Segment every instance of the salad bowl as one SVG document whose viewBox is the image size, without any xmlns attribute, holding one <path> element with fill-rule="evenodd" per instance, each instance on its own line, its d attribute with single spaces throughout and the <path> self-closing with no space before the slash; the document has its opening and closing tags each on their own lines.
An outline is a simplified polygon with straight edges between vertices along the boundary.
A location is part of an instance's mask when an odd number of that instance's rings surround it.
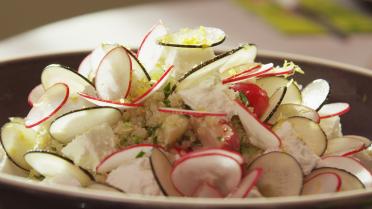
<svg viewBox="0 0 372 209">
<path fill-rule="evenodd" d="M 0 207 L 9 208 L 131 208 L 353 208 L 372 207 L 372 190 L 368 189 L 320 195 L 269 198 L 241 199 L 227 198 L 223 199 L 160 197 L 125 194 L 94 190 L 86 190 L 78 188 L 65 186 L 52 186 L 39 184 L 23 178 L 0 173 Z M 283 60 L 292 60 L 306 72 L 305 76 L 295 77 L 302 84 L 306 84 L 317 78 L 323 78 L 332 84 L 329 102 L 345 101 L 351 105 L 352 109 L 342 119 L 344 133 L 349 134 L 356 133 L 371 138 L 372 132 L 370 125 L 372 121 L 372 112 L 370 111 L 372 94 L 370 87 L 372 80 L 372 70 L 317 58 L 266 51 L 258 53 L 256 60 L 263 63 L 271 62 L 277 65 L 282 64 Z M 40 83 L 40 74 L 43 68 L 51 63 L 57 63 L 77 69 L 80 62 L 89 52 L 73 52 L 66 53 L 38 56 L 7 61 L 0 63 L 1 80 L 0 85 L 0 118 L 1 124 L 5 124 L 9 117 L 16 115 L 25 116 L 28 110 L 27 103 L 28 90 Z"/>
</svg>

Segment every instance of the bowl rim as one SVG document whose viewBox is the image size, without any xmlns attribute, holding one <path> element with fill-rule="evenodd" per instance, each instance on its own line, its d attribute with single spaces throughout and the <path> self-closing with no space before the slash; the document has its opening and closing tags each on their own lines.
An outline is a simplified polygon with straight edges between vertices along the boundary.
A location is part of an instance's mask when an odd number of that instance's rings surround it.
<svg viewBox="0 0 372 209">
<path fill-rule="evenodd" d="M 364 190 L 347 191 L 338 193 L 313 195 L 307 196 L 274 197 L 268 198 L 252 198 L 247 201 L 246 199 L 234 198 L 201 198 L 173 197 L 155 196 L 132 194 L 125 194 L 116 192 L 79 188 L 68 186 L 58 185 L 58 188 L 52 185 L 43 184 L 29 179 L 4 173 L 0 173 L 0 184 L 8 185 L 17 188 L 73 197 L 78 197 L 108 202 L 125 203 L 130 204 L 147 205 L 186 206 L 210 206 L 216 208 L 229 206 L 234 207 L 247 206 L 264 207 L 283 206 L 315 204 L 315 203 L 326 202 L 341 200 L 355 200 L 355 198 L 372 197 L 372 188 L 368 188 Z M 266 50 L 260 50 L 257 55 L 268 58 L 284 59 L 298 61 L 309 63 L 314 63 L 334 68 L 337 70 L 345 71 L 366 76 L 372 78 L 372 70 L 366 68 L 320 58 L 304 55 Z M 20 62 L 25 62 L 37 59 L 70 55 L 88 53 L 86 50 L 79 50 L 77 51 L 61 52 L 57 53 L 43 54 L 32 56 L 19 57 L 8 60 L 1 61 L 0 66 Z"/>
</svg>

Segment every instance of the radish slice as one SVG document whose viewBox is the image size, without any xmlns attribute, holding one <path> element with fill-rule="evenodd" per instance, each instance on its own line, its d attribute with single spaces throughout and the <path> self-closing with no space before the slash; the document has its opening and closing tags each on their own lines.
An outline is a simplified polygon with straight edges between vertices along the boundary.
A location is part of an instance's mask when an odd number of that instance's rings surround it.
<svg viewBox="0 0 372 209">
<path fill-rule="evenodd" d="M 226 37 L 225 33 L 221 29 L 210 27 L 206 27 L 200 26 L 199 28 L 193 29 L 184 28 L 177 32 L 168 34 L 163 36 L 158 39 L 158 44 L 165 46 L 177 47 L 188 48 L 203 48 L 216 46 L 224 42 Z"/>
<path fill-rule="evenodd" d="M 261 168 L 257 168 L 255 169 L 254 169 L 247 174 L 243 178 L 238 187 L 232 192 L 227 196 L 230 198 L 244 198 L 248 197 L 253 188 L 255 187 L 258 182 L 259 179 L 263 173 L 263 171 Z"/>
<path fill-rule="evenodd" d="M 138 49 L 137 54 L 137 58 L 142 62 L 146 69 L 150 72 L 155 69 L 155 67 L 159 60 L 162 54 L 163 50 L 163 46 L 157 44 L 157 40 L 162 36 L 166 35 L 167 34 L 167 30 L 163 23 L 160 20 L 159 23 L 153 26 L 143 39 Z"/>
<path fill-rule="evenodd" d="M 52 86 L 57 83 L 64 83 L 68 86 L 70 90 L 70 94 L 73 94 L 79 92 L 83 92 L 93 94 L 95 91 L 94 85 L 86 78 L 68 67 L 56 64 L 51 64 L 53 65 L 48 65 L 43 71 L 41 75 L 41 82 L 44 88 L 45 89 L 46 89 Z"/>
<path fill-rule="evenodd" d="M 320 116 L 321 119 L 323 119 L 336 116 L 340 116 L 348 112 L 351 108 L 349 104 L 347 103 L 332 103 L 330 104 L 326 104 L 322 106 L 318 112 Z"/>
<path fill-rule="evenodd" d="M 249 166 L 248 170 L 250 171 L 259 168 L 263 170 L 263 173 L 258 182 L 257 186 L 260 192 L 266 197 L 271 197 L 288 196 L 299 195 L 301 192 L 303 184 L 303 175 L 302 170 L 299 164 L 292 156 L 288 154 L 283 152 L 279 152 L 275 151 L 264 154 L 255 159 Z"/>
<path fill-rule="evenodd" d="M 46 177 L 51 177 L 59 175 L 69 176 L 73 176 L 79 181 L 81 185 L 85 187 L 89 185 L 94 179 L 92 175 L 87 171 L 77 166 L 70 160 L 55 153 L 52 153 L 48 151 L 34 150 L 36 151 L 30 151 L 25 154 L 24 157 L 27 163 L 35 170 L 42 175 Z"/>
<path fill-rule="evenodd" d="M 325 102 L 330 92 L 330 86 L 328 82 L 326 80 L 322 79 L 318 79 L 313 81 L 305 87 L 302 91 L 302 104 L 311 108 L 315 110 L 319 110 Z"/>
<path fill-rule="evenodd" d="M 102 61 L 102 60 L 106 55 L 109 52 L 113 49 L 119 46 L 118 44 L 102 43 L 92 51 L 90 60 L 91 64 L 91 71 L 88 77 L 89 77 L 90 80 L 94 80 L 95 76 L 99 66 Z"/>
<path fill-rule="evenodd" d="M 247 73 L 251 73 L 252 71 L 256 71 L 261 68 L 261 64 L 249 63 L 245 63 L 247 64 L 243 64 L 236 66 L 234 66 L 226 70 L 224 70 L 225 73 L 229 75 L 229 76 L 224 78 L 224 80 L 228 79 L 232 79 L 243 75 Z"/>
<path fill-rule="evenodd" d="M 171 108 L 163 107 L 158 108 L 159 113 L 160 112 L 169 113 L 175 114 L 186 115 L 197 117 L 213 116 L 222 117 L 224 117 L 228 115 L 225 113 L 218 113 L 203 111 L 199 111 L 183 109 Z"/>
<path fill-rule="evenodd" d="M 272 125 L 278 122 L 278 121 L 286 119 L 292 117 L 302 117 L 307 118 L 315 122 L 315 123 L 319 123 L 320 121 L 320 117 L 318 113 L 314 110 L 310 108 L 303 105 L 295 104 L 281 104 L 277 109 L 273 115 L 267 122 L 267 123 Z"/>
<path fill-rule="evenodd" d="M 267 77 L 277 76 L 286 75 L 291 75 L 295 72 L 294 69 L 296 69 L 292 66 L 287 66 L 285 67 L 276 67 L 271 70 L 260 75 L 257 77 L 262 77 L 260 78 Z"/>
<path fill-rule="evenodd" d="M 263 65 L 261 67 L 255 70 L 253 70 L 249 72 L 243 74 L 243 75 L 232 77 L 222 80 L 222 83 L 225 84 L 231 83 L 242 82 L 248 79 L 259 76 L 260 75 L 270 71 L 273 69 L 273 64 L 271 63 Z"/>
<path fill-rule="evenodd" d="M 53 119 L 65 103 L 66 103 L 69 96 L 69 87 L 65 84 L 61 83 L 57 83 L 47 89 L 45 93 L 41 97 L 34 105 L 28 114 L 25 119 L 25 124 L 27 128 L 31 128 L 40 124 L 50 119 Z"/>
<path fill-rule="evenodd" d="M 336 191 L 346 191 L 365 188 L 363 184 L 357 177 L 350 173 L 344 170 L 339 169 L 335 168 L 331 168 L 325 167 L 326 168 L 321 168 L 315 169 L 307 176 L 306 177 L 305 181 L 321 174 L 326 173 L 333 173 L 340 177 L 341 181 L 341 183 L 340 188 Z"/>
<path fill-rule="evenodd" d="M 301 92 L 295 82 L 288 81 L 288 80 L 282 77 L 264 77 L 266 78 L 261 78 L 257 80 L 256 84 L 267 92 L 267 94 L 270 98 L 280 87 L 287 86 L 287 92 L 282 102 L 282 104 L 288 104 L 286 103 L 296 104 L 300 104 L 302 103 L 302 99 Z"/>
<path fill-rule="evenodd" d="M 93 69 L 91 64 L 92 60 L 91 61 L 92 57 L 92 53 L 91 53 L 87 55 L 80 64 L 78 68 L 78 73 L 83 76 L 89 79 L 89 77 Z"/>
<path fill-rule="evenodd" d="M 24 159 L 24 154 L 28 151 L 36 148 L 38 143 L 37 138 L 36 132 L 31 129 L 26 128 L 23 124 L 16 123 L 10 122 L 4 125 L 1 129 L 1 144 L 5 152 L 10 160 L 16 165 L 21 168 L 25 170 L 30 170 L 30 167 Z"/>
<path fill-rule="evenodd" d="M 87 131 L 91 128 L 100 124 L 105 123 L 113 125 L 119 121 L 122 115 L 120 110 L 110 107 L 94 107 L 90 108 L 81 109 L 76 111 L 69 112 L 59 117 L 52 122 L 49 131 L 53 138 L 62 143 L 65 144 L 71 141 L 74 137 Z"/>
<path fill-rule="evenodd" d="M 42 85 L 40 84 L 38 85 L 32 89 L 28 96 L 28 102 L 31 107 L 32 107 L 34 103 L 36 103 L 45 92 L 45 91 Z"/>
<path fill-rule="evenodd" d="M 172 165 L 169 161 L 168 159 L 163 152 L 156 148 L 155 147 L 152 151 L 150 158 L 150 164 L 155 178 L 162 192 L 165 196 L 181 196 L 181 195 L 175 188 L 171 180 L 170 175 L 172 169 Z"/>
<path fill-rule="evenodd" d="M 287 128 L 286 127 L 289 122 L 291 129 L 298 138 L 302 140 L 316 155 L 320 156 L 326 151 L 327 143 L 327 138 L 325 134 L 319 125 L 311 120 L 307 118 L 299 117 L 293 117 L 280 121 L 271 128 L 276 133 L 281 129 Z M 282 137 L 287 137 L 286 135 Z"/>
<path fill-rule="evenodd" d="M 158 145 L 150 144 L 138 144 L 120 149 L 114 152 L 103 158 L 103 160 L 97 165 L 96 170 L 97 173 L 105 173 L 109 172 L 123 164 L 129 161 L 136 159 L 139 153 L 144 152 L 146 156 L 149 156 L 152 151 L 154 147 L 159 147 Z"/>
<path fill-rule="evenodd" d="M 131 84 L 132 76 L 132 63 L 130 58 L 127 52 L 124 48 L 119 46 L 115 48 L 108 52 L 102 60 L 98 67 L 95 79 L 95 84 L 97 91 L 98 96 L 103 99 L 108 100 L 118 100 L 127 97 L 129 93 Z"/>
<path fill-rule="evenodd" d="M 341 137 L 335 138 L 328 140 L 327 149 L 325 153 L 326 156 L 336 156 L 334 155 L 341 156 L 348 156 L 354 154 L 363 150 L 367 148 L 369 146 L 365 146 L 364 142 L 358 139 L 350 137 Z"/>
<path fill-rule="evenodd" d="M 214 153 L 207 153 L 209 154 L 195 155 L 186 155 L 177 160 L 174 165 L 171 175 L 172 182 L 179 192 L 186 196 L 192 196 L 194 191 L 195 192 L 201 181 L 207 183 L 221 192 L 223 196 L 227 195 L 230 191 L 238 185 L 242 176 L 242 170 L 240 165 L 236 161 L 236 160 L 228 156 Z"/>
<path fill-rule="evenodd" d="M 218 192 L 218 189 L 211 185 L 207 183 L 204 182 L 200 184 L 192 194 L 191 196 L 194 197 L 212 198 L 222 198 L 223 196 L 219 190 Z"/>
<path fill-rule="evenodd" d="M 244 160 L 241 154 L 237 152 L 229 150 L 218 148 L 205 148 L 207 149 L 203 149 L 191 152 L 186 155 L 191 156 L 193 156 L 209 154 L 214 154 L 225 155 L 232 158 L 237 161 L 238 164 L 242 165 L 244 162 Z M 185 156 L 184 154 L 183 156 Z"/>
<path fill-rule="evenodd" d="M 280 87 L 269 99 L 269 105 L 263 114 L 261 115 L 260 120 L 266 123 L 274 114 L 275 113 L 282 102 L 285 96 L 287 91 L 287 87 L 285 85 L 284 87 Z"/>
<path fill-rule="evenodd" d="M 138 104 L 142 102 L 158 90 L 162 88 L 167 82 L 170 77 L 171 77 L 171 72 L 173 68 L 173 65 L 167 69 L 155 84 L 150 88 L 142 95 L 136 98 L 131 103 Z"/>
<path fill-rule="evenodd" d="M 270 149 L 277 149 L 281 146 L 281 142 L 278 136 L 270 130 L 256 118 L 252 115 L 252 114 L 247 108 L 247 107 L 238 101 L 234 101 L 236 102 L 236 111 L 239 117 L 244 129 L 250 137 L 251 141 L 252 144 L 260 148 L 265 150 Z"/>
<path fill-rule="evenodd" d="M 127 103 L 118 101 L 117 103 L 116 101 L 104 100 L 90 95 L 83 93 L 78 93 L 81 97 L 94 104 L 98 106 L 106 106 L 121 109 L 119 110 L 128 109 L 134 108 L 141 107 L 144 105 L 139 104 Z"/>
<path fill-rule="evenodd" d="M 337 192 L 340 191 L 342 182 L 341 178 L 337 173 L 331 172 L 326 172 L 311 176 L 311 178 L 309 178 L 305 179 L 305 182 L 303 186 L 302 195 L 320 194 L 331 193 Z"/>
<path fill-rule="evenodd" d="M 317 168 L 328 167 L 342 169 L 353 174 L 354 175 L 366 186 L 364 187 L 371 187 L 372 185 L 372 176 L 370 170 L 365 167 L 365 166 L 361 164 L 361 162 L 353 158 L 349 157 L 331 156 L 327 156 L 329 157 L 325 157 L 318 163 Z"/>
<path fill-rule="evenodd" d="M 212 73 L 217 72 L 222 73 L 227 70 L 234 66 L 243 64 L 252 63 L 255 57 L 257 52 L 257 48 L 252 45 L 245 44 L 222 54 L 218 55 L 213 58 L 202 63 L 196 66 L 186 73 L 179 79 L 179 83 L 176 90 L 188 89 L 187 88 L 191 87 L 199 82 Z"/>
<path fill-rule="evenodd" d="M 365 147 L 368 148 L 371 144 L 372 143 L 371 140 L 365 137 L 357 135 L 344 135 L 344 137 L 346 137 L 356 139 L 362 142 L 363 142 Z"/>
</svg>

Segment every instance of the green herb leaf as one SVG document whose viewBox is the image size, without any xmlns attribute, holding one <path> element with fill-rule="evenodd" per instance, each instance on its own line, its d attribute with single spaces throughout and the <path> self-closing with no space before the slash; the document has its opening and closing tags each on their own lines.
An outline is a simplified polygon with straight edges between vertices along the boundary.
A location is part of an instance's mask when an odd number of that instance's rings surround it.
<svg viewBox="0 0 372 209">
<path fill-rule="evenodd" d="M 241 101 L 242 101 L 245 106 L 249 106 L 250 103 L 248 99 L 244 93 L 240 92 L 239 93 L 239 97 Z"/>
<path fill-rule="evenodd" d="M 144 151 L 140 151 L 136 156 L 136 158 L 140 158 L 144 156 L 145 154 L 145 152 Z"/>
<path fill-rule="evenodd" d="M 169 99 L 164 99 L 163 104 L 167 107 L 171 107 L 171 103 Z"/>
</svg>

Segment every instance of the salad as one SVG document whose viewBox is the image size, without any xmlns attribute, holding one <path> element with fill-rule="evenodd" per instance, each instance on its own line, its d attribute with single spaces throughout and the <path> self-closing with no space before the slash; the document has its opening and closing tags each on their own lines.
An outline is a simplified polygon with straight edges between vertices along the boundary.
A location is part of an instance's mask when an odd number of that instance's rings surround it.
<svg viewBox="0 0 372 209">
<path fill-rule="evenodd" d="M 327 103 L 331 85 L 324 79 L 317 79 L 303 86 L 294 80 L 293 74 L 307 74 L 293 62 L 285 61 L 281 67 L 270 63 L 255 62 L 256 45 L 244 44 L 216 56 L 213 47 L 223 43 L 226 37 L 222 30 L 212 27 L 186 28 L 170 33 L 161 21 L 147 33 L 136 53 L 121 44 L 103 42 L 83 59 L 77 71 L 59 64 L 47 65 L 41 75 L 41 84 L 30 91 L 28 99 L 30 110 L 26 117 L 13 117 L 1 128 L 1 172 L 24 177 L 42 184 L 63 185 L 115 192 L 151 195 L 220 198 L 258 198 L 331 193 L 372 187 L 371 164 L 372 157 L 369 139 L 359 135 L 343 135 L 339 117 L 351 110 L 346 102 Z"/>
</svg>

